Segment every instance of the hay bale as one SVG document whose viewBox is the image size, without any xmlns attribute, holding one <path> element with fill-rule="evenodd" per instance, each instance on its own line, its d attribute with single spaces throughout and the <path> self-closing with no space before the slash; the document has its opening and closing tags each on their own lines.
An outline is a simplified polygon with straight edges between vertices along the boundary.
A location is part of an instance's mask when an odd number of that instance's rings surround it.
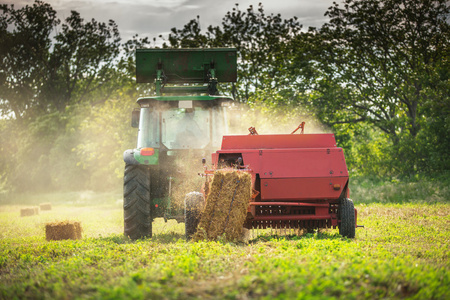
<svg viewBox="0 0 450 300">
<path fill-rule="evenodd" d="M 51 203 L 42 203 L 39 205 L 40 209 L 40 210 L 45 211 L 52 210 L 52 208 Z"/>
<path fill-rule="evenodd" d="M 34 211 L 34 214 L 38 215 L 39 213 L 39 208 L 40 207 L 37 206 L 33 207 Z"/>
<path fill-rule="evenodd" d="M 47 223 L 45 227 L 46 237 L 46 241 L 55 240 L 59 240 L 70 239 L 74 240 L 82 238 L 81 234 L 82 230 L 80 222 L 72 221 L 64 221 L 60 222 Z"/>
<path fill-rule="evenodd" d="M 203 238 L 212 240 L 223 239 L 230 241 L 234 241 L 239 240 L 242 235 L 243 227 L 247 214 L 248 205 L 252 195 L 251 176 L 249 173 L 236 171 L 220 170 L 215 172 L 214 177 L 212 181 L 207 199 L 205 208 L 201 216 L 197 232 L 194 236 L 194 240 L 198 240 Z"/>
<path fill-rule="evenodd" d="M 35 207 L 29 207 L 27 208 L 22 208 L 20 211 L 20 216 L 23 217 L 28 216 L 32 216 L 36 214 L 37 214 L 36 211 Z"/>
</svg>

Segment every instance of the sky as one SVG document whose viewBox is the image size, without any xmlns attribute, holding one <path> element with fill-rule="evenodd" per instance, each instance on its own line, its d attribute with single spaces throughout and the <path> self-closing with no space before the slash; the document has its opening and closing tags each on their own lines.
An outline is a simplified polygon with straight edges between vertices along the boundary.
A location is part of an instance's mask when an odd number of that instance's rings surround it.
<svg viewBox="0 0 450 300">
<path fill-rule="evenodd" d="M 173 27 L 181 28 L 199 14 L 201 27 L 206 29 L 210 25 L 219 25 L 225 15 L 229 11 L 238 3 L 241 10 L 245 10 L 251 5 L 256 8 L 261 1 L 266 14 L 272 13 L 276 14 L 280 13 L 283 19 L 288 19 L 294 16 L 298 17 L 301 24 L 306 28 L 310 26 L 319 27 L 328 20 L 323 14 L 332 5 L 333 1 L 340 2 L 339 0 L 263 0 L 257 1 L 245 0 L 125 0 L 45 0 L 58 12 L 58 17 L 62 20 L 69 16 L 71 10 L 78 11 L 87 22 L 93 18 L 101 22 L 106 22 L 111 19 L 117 23 L 123 42 L 128 40 L 137 33 L 140 37 L 147 37 L 151 39 L 160 35 L 166 36 Z M 0 4 L 14 4 L 16 9 L 33 4 L 35 0 L 0 0 Z"/>
</svg>

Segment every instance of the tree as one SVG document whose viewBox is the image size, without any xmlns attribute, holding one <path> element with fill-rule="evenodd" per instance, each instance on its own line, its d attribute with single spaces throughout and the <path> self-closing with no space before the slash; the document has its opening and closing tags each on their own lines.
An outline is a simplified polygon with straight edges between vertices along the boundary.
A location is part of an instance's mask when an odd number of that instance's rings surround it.
<svg viewBox="0 0 450 300">
<path fill-rule="evenodd" d="M 0 137 L 2 141 L 0 164 L 7 170 L 0 172 L 1 185 L 6 182 L 9 190 L 39 190 L 57 188 L 83 188 L 91 175 L 76 164 L 81 160 L 74 149 L 81 143 L 80 123 L 87 122 L 91 108 L 122 92 L 132 90 L 129 86 L 125 86 L 123 78 L 129 76 L 125 70 L 116 67 L 119 63 L 120 39 L 118 28 L 114 21 L 104 23 L 93 20 L 85 22 L 77 12 L 72 11 L 70 16 L 61 22 L 50 5 L 36 0 L 33 5 L 28 5 L 20 9 L 15 9 L 13 5 L 0 5 L 0 112 L 3 118 Z"/>
<path fill-rule="evenodd" d="M 259 89 L 279 90 L 291 84 L 286 78 L 286 66 L 290 64 L 290 59 L 295 49 L 289 47 L 291 43 L 300 32 L 302 27 L 296 17 L 288 19 L 282 19 L 280 14 L 265 14 L 263 6 L 260 2 L 256 10 L 252 5 L 245 11 L 240 10 L 238 4 L 224 16 L 221 26 L 209 26 L 204 34 L 201 30 L 199 16 L 186 24 L 182 29 L 172 28 L 168 38 L 168 42 L 163 43 L 163 47 L 233 47 L 237 48 L 239 57 L 238 69 L 237 98 L 243 102 L 247 101 L 254 92 Z"/>
<path fill-rule="evenodd" d="M 417 169 L 418 159 L 426 159 L 421 152 L 420 132 L 431 123 L 438 122 L 442 127 L 449 124 L 442 117 L 450 113 L 449 88 L 449 55 L 450 27 L 448 21 L 450 10 L 447 2 L 443 0 L 345 0 L 342 7 L 336 3 L 325 13 L 331 20 L 318 30 L 313 29 L 306 35 L 302 36 L 298 43 L 309 43 L 317 47 L 310 51 L 309 67 L 311 88 L 314 92 L 313 102 L 325 122 L 331 125 L 341 123 L 368 122 L 386 133 L 392 142 L 399 164 L 404 166 L 404 159 L 411 159 L 409 173 Z M 430 114 L 433 108 L 445 113 L 440 116 Z M 299 63 L 304 61 L 303 55 L 295 60 Z"/>
<path fill-rule="evenodd" d="M 49 101 L 48 106 L 53 107 L 59 111 L 63 111 L 67 105 L 87 101 L 94 98 L 98 101 L 105 101 L 118 87 L 113 84 L 117 76 L 115 68 L 120 49 L 120 35 L 116 23 L 111 20 L 107 24 L 93 20 L 85 23 L 78 12 L 72 11 L 71 16 L 66 19 L 61 31 L 55 37 L 54 49 L 50 56 L 46 83 L 43 87 L 42 92 L 41 102 Z M 95 91 L 98 97 L 91 97 Z"/>
<path fill-rule="evenodd" d="M 339 85 L 343 92 L 339 101 L 361 120 L 368 120 L 392 137 L 394 142 L 400 129 L 407 130 L 414 138 L 421 128 L 420 117 L 424 106 L 429 102 L 444 100 L 448 77 L 448 61 L 450 29 L 447 19 L 450 11 L 445 1 L 417 0 L 413 1 L 381 0 L 362 1 L 356 0 L 346 0 L 342 10 L 337 3 L 325 13 L 330 17 L 330 22 L 324 25 L 317 34 L 321 35 L 322 43 L 319 64 L 325 75 L 322 79 Z"/>
<path fill-rule="evenodd" d="M 27 6 L 16 10 L 13 5 L 2 5 L 0 19 L 0 102 L 2 115 L 13 113 L 16 119 L 21 119 L 28 113 L 35 112 L 34 116 L 47 112 L 58 111 L 64 111 L 67 105 L 78 103 L 92 99 L 92 94 L 105 100 L 116 88 L 112 82 L 118 75 L 114 68 L 115 60 L 118 56 L 120 49 L 120 38 L 118 28 L 114 21 L 110 20 L 108 24 L 92 20 L 86 23 L 74 10 L 62 25 L 62 29 L 52 38 L 53 30 L 62 22 L 56 17 L 56 13 L 49 4 L 36 0 L 32 6 Z"/>
<path fill-rule="evenodd" d="M 46 68 L 52 43 L 50 36 L 55 26 L 61 22 L 56 18 L 56 12 L 52 9 L 50 5 L 37 1 L 31 6 L 26 6 L 21 9 L 15 10 L 13 4 L 9 7 L 6 5 L 0 5 L 0 113 L 5 116 L 12 112 L 17 119 L 21 118 L 26 110 L 30 110 L 39 105 L 36 97 L 44 81 L 47 72 Z"/>
</svg>

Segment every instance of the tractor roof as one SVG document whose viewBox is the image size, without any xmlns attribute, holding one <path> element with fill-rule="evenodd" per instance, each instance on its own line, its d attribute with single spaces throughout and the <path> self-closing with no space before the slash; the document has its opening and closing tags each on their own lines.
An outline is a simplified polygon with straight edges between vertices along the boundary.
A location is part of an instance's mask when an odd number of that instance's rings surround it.
<svg viewBox="0 0 450 300">
<path fill-rule="evenodd" d="M 237 74 L 237 50 L 234 48 L 220 48 L 178 49 L 136 49 L 136 79 L 138 83 L 152 83 L 159 78 L 157 70 L 163 70 L 165 83 L 187 83 L 191 82 L 204 83 L 208 83 L 210 80 L 209 74 L 211 69 L 214 69 L 214 77 L 216 77 L 218 82 L 236 82 Z"/>
<path fill-rule="evenodd" d="M 203 48 L 199 49 L 136 49 L 136 83 L 148 83 L 153 82 L 155 85 L 155 92 L 158 97 L 164 94 L 199 94 L 218 95 L 218 90 L 217 86 L 219 82 L 236 82 L 237 78 L 237 50 L 234 48 Z M 180 86 L 176 84 L 185 84 Z M 172 101 L 166 99 L 163 101 Z M 175 99 L 176 102 L 181 99 Z M 207 99 L 198 99 L 202 101 Z"/>
</svg>

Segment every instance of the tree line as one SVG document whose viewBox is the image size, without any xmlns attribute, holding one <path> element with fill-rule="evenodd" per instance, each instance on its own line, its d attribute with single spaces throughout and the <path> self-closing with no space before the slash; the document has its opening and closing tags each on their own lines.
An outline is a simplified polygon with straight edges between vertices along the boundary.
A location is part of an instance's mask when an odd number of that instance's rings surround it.
<svg viewBox="0 0 450 300">
<path fill-rule="evenodd" d="M 224 86 L 223 93 L 233 93 L 236 100 L 246 105 L 253 111 L 267 112 L 280 111 L 288 117 L 312 116 L 336 135 L 340 146 L 344 147 L 351 172 L 355 175 L 375 175 L 380 177 L 433 175 L 448 171 L 450 164 L 448 150 L 450 146 L 449 53 L 449 4 L 443 0 L 347 0 L 333 4 L 325 13 L 329 20 L 319 28 L 304 28 L 296 17 L 285 19 L 279 14 L 265 14 L 263 4 L 242 9 L 236 4 L 223 18 L 221 24 L 201 30 L 199 15 L 181 28 L 172 28 L 168 36 L 150 37 L 135 36 L 129 41 L 121 41 L 118 25 L 112 19 L 106 23 L 94 20 L 87 21 L 75 10 L 64 20 L 60 20 L 50 4 L 38 0 L 18 10 L 12 5 L 0 5 L 0 190 L 70 189 L 119 187 L 122 170 L 121 151 L 134 147 L 136 133 L 129 128 L 129 113 L 138 95 L 152 95 L 152 85 L 135 84 L 134 50 L 156 42 L 166 48 L 235 47 L 238 51 L 238 81 L 235 86 Z"/>
</svg>

